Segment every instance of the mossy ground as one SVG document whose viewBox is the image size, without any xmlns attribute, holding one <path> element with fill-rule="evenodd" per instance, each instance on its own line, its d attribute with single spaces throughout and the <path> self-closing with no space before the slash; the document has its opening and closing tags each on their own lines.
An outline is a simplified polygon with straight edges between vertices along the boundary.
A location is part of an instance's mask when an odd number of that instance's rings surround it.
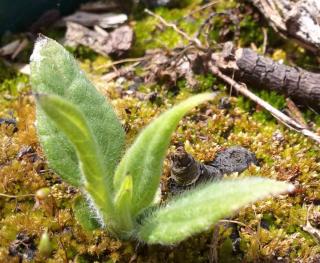
<svg viewBox="0 0 320 263">
<path fill-rule="evenodd" d="M 127 132 L 128 144 L 149 121 L 161 112 L 190 95 L 217 85 L 220 92 L 216 100 L 195 109 L 183 119 L 173 137 L 168 154 L 173 152 L 177 143 L 184 143 L 187 150 L 199 160 L 210 161 L 219 149 L 233 145 L 240 145 L 248 148 L 256 154 L 260 163 L 259 167 L 251 167 L 239 176 L 260 176 L 292 182 L 297 186 L 297 191 L 289 196 L 267 199 L 241 209 L 232 219 L 234 223 L 222 223 L 206 232 L 191 238 L 174 247 L 146 246 L 132 242 L 121 242 L 110 237 L 103 230 L 86 232 L 75 221 L 71 205 L 73 199 L 78 195 L 77 190 L 63 183 L 47 166 L 45 158 L 38 143 L 34 122 L 34 99 L 30 92 L 28 77 L 17 74 L 1 64 L 0 89 L 0 118 L 15 119 L 17 124 L 2 123 L 0 129 L 0 193 L 18 196 L 16 198 L 0 196 L 0 262 L 19 262 L 19 257 L 9 256 L 9 247 L 20 232 L 34 238 L 34 243 L 38 244 L 41 235 L 44 231 L 48 231 L 53 247 L 52 256 L 45 257 L 37 253 L 32 262 L 130 262 L 207 262 L 216 258 L 221 262 L 319 262 L 320 246 L 317 240 L 301 228 L 306 224 L 308 206 L 315 204 L 309 212 L 309 218 L 314 227 L 320 226 L 320 211 L 317 205 L 320 199 L 319 185 L 320 181 L 319 148 L 314 142 L 276 122 L 272 116 L 241 96 L 229 96 L 228 88 L 211 76 L 199 76 L 200 87 L 192 89 L 186 86 L 186 82 L 180 79 L 175 90 L 163 83 L 140 84 L 137 90 L 144 93 L 157 92 L 157 100 L 152 102 L 128 95 L 124 96 L 122 91 L 128 89 L 132 85 L 131 81 L 106 83 L 99 78 L 104 73 L 103 66 L 112 60 L 97 55 L 88 49 L 80 48 L 73 51 L 82 66 L 99 89 L 110 98 Z M 217 41 L 221 38 L 234 39 L 241 46 L 254 46 L 260 51 L 263 41 L 262 21 L 260 17 L 244 4 L 233 1 L 221 1 L 216 8 L 221 11 L 230 8 L 245 11 L 242 15 L 239 10 L 240 34 L 237 38 L 234 24 L 226 18 L 220 17 L 215 18 L 214 28 L 210 35 L 211 39 Z M 158 29 L 156 19 L 138 14 L 134 26 L 137 38 L 130 56 L 142 55 L 145 50 L 152 48 L 172 48 L 185 44 L 184 40 L 172 30 Z M 265 25 L 269 34 L 268 54 L 276 59 L 284 59 L 287 63 L 297 64 L 306 68 L 315 66 L 315 57 L 308 56 L 307 52 L 294 44 L 281 40 Z M 162 7 L 155 11 L 170 21 L 176 22 L 190 34 L 195 33 L 205 15 L 196 14 L 186 19 L 185 16 L 197 7 L 200 1 L 195 1 L 186 8 L 169 10 Z M 256 91 L 257 94 L 280 109 L 286 105 L 283 97 L 267 91 Z M 37 200 L 34 196 L 18 197 L 27 194 L 35 194 L 37 190 L 44 187 L 50 187 L 50 196 L 42 200 Z M 307 110 L 303 112 L 307 119 L 319 125 L 320 121 L 313 112 Z M 166 159 L 163 177 L 163 190 L 169 175 L 169 161 Z M 230 105 L 227 109 L 221 109 L 219 100 L 228 97 Z M 136 69 L 137 75 L 144 69 Z"/>
</svg>

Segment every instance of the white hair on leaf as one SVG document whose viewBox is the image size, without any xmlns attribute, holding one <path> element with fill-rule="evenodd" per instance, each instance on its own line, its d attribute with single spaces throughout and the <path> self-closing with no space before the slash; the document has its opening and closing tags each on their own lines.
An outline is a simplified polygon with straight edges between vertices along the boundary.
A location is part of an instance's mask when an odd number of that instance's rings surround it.
<svg viewBox="0 0 320 263">
<path fill-rule="evenodd" d="M 42 36 L 40 36 L 36 41 L 33 52 L 30 58 L 30 61 L 33 62 L 40 62 L 42 58 L 40 53 L 42 48 L 45 46 L 48 41 L 48 39 L 46 37 Z"/>
</svg>

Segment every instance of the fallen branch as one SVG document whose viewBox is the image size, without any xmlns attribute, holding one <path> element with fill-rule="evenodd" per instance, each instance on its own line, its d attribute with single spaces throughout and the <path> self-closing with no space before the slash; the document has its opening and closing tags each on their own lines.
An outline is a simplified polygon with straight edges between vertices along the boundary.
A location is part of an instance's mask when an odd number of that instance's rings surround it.
<svg viewBox="0 0 320 263">
<path fill-rule="evenodd" d="M 234 50 L 231 41 L 225 44 L 224 50 L 228 51 L 219 52 L 212 55 L 212 59 L 215 61 L 215 65 L 219 67 L 222 72 L 234 74 L 236 80 L 243 82 L 252 86 L 276 91 L 285 95 L 291 98 L 295 101 L 301 104 L 312 107 L 316 109 L 320 109 L 320 74 L 310 72 L 298 67 L 292 67 L 276 62 L 271 59 L 258 54 L 250 48 L 240 48 Z"/>
<path fill-rule="evenodd" d="M 320 7 L 320 0 L 301 0 L 297 1 L 283 0 L 250 0 L 259 10 L 263 14 L 275 31 L 281 35 L 295 40 L 306 48 L 316 53 L 320 53 L 320 23 L 319 19 Z"/>
<path fill-rule="evenodd" d="M 170 27 L 186 39 L 192 44 L 200 50 L 204 52 L 204 62 L 212 74 L 215 75 L 223 80 L 240 93 L 250 99 L 269 112 L 278 120 L 289 128 L 298 132 L 299 132 L 320 144 L 320 136 L 305 127 L 280 111 L 248 90 L 244 84 L 240 84 L 220 71 L 219 66 L 222 67 L 221 61 L 219 61 L 219 58 L 225 59 L 229 59 L 233 57 L 233 49 L 232 45 L 226 45 L 222 53 L 217 58 L 217 54 L 209 55 L 213 51 L 203 46 L 199 39 L 195 38 L 192 38 L 180 29 L 175 24 L 171 24 L 166 21 L 160 16 L 155 14 L 149 10 L 146 10 L 147 13 L 155 17 L 165 26 Z M 268 63 L 264 63 L 263 69 L 267 69 L 260 74 L 259 76 L 256 65 L 248 64 L 252 66 L 247 70 L 248 78 L 258 79 L 262 82 L 269 72 L 270 68 L 267 67 Z M 250 53 L 252 52 L 248 49 L 239 49 L 238 56 L 244 60 L 247 59 L 243 52 Z M 319 103 L 319 99 L 318 94 L 315 90 L 310 91 L 310 87 L 308 89 L 310 92 L 306 95 L 312 96 L 316 96 L 316 103 Z M 299 75 L 296 84 L 299 84 L 298 88 L 302 85 L 301 81 L 305 74 Z M 238 64 L 233 61 L 233 70 L 241 68 Z M 260 57 L 256 53 L 256 60 L 253 62 L 259 62 Z M 286 80 L 286 69 L 284 78 L 277 79 L 280 81 Z M 295 91 L 303 96 L 305 91 Z M 294 69 L 286 66 L 290 73 Z M 277 69 L 272 68 L 271 72 Z M 320 95 L 320 88 L 319 90 L 319 97 Z M 275 65 L 279 67 L 279 64 Z M 269 59 L 263 58 L 265 60 Z"/>
<path fill-rule="evenodd" d="M 275 108 L 268 103 L 257 96 L 249 90 L 247 88 L 244 84 L 240 84 L 231 78 L 221 72 L 218 67 L 211 62 L 209 62 L 209 68 L 212 73 L 223 80 L 227 83 L 231 85 L 231 87 L 236 89 L 240 93 L 253 101 L 269 112 L 278 120 L 289 128 L 301 133 L 319 143 L 320 143 L 320 136 L 313 132 L 305 128 L 305 127 Z"/>
</svg>

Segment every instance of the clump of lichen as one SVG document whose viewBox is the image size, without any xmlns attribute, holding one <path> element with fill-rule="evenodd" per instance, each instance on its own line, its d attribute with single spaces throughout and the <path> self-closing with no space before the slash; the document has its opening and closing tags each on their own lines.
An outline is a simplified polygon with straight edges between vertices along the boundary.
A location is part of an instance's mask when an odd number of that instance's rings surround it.
<svg viewBox="0 0 320 263">
<path fill-rule="evenodd" d="M 166 83 L 141 83 L 134 87 L 134 92 L 124 92 L 132 89 L 132 80 L 121 78 L 105 83 L 100 76 L 107 72 L 111 58 L 104 58 L 82 47 L 71 51 L 81 60 L 81 65 L 102 93 L 110 98 L 126 130 L 128 144 L 150 120 L 176 103 L 197 92 L 211 89 L 215 85 L 219 86 L 219 94 L 214 102 L 208 103 L 191 111 L 181 122 L 173 137 L 168 156 L 175 151 L 177 145 L 184 144 L 187 151 L 200 161 L 211 161 L 221 148 L 240 144 L 255 153 L 259 161 L 259 166 L 252 166 L 241 174 L 234 174 L 230 176 L 261 176 L 291 182 L 297 186 L 297 191 L 291 195 L 258 202 L 241 210 L 235 215 L 202 234 L 191 238 L 174 247 L 148 246 L 132 243 L 123 243 L 109 236 L 101 230 L 89 232 L 82 229 L 73 218 L 72 202 L 79 194 L 76 189 L 65 184 L 48 167 L 37 138 L 34 123 L 34 100 L 26 77 L 18 74 L 1 65 L 0 90 L 0 118 L 8 121 L 0 123 L 0 193 L 11 196 L 0 196 L 0 262 L 19 262 L 19 257 L 10 255 L 9 250 L 19 233 L 32 237 L 37 246 L 42 234 L 47 231 L 53 250 L 51 254 L 44 256 L 35 251 L 34 262 L 66 262 L 72 260 L 76 262 L 206 262 L 217 259 L 221 262 L 251 262 L 290 261 L 312 262 L 320 252 L 320 246 L 312 236 L 302 229 L 306 223 L 308 206 L 320 202 L 318 187 L 320 181 L 319 148 L 310 140 L 276 122 L 271 115 L 241 96 L 230 96 L 227 88 L 211 76 L 197 75 L 196 79 L 201 84 L 195 89 L 190 88 L 183 79 L 178 80 L 176 89 Z M 231 10 L 239 17 L 240 35 L 234 22 L 224 15 L 213 17 L 213 26 L 209 36 L 210 41 L 233 40 L 242 45 L 255 47 L 261 51 L 263 40 L 260 17 L 252 12 L 251 7 L 241 2 L 221 1 L 216 8 L 217 12 Z M 136 34 L 136 43 L 131 52 L 131 56 L 143 55 L 146 50 L 153 48 L 174 48 L 187 43 L 172 30 L 159 27 L 155 19 L 140 14 L 134 26 Z M 190 12 L 200 5 L 194 0 L 190 5 L 181 9 L 158 8 L 154 11 L 169 21 L 174 22 L 190 34 L 196 33 L 208 10 L 189 16 Z M 315 61 L 302 49 L 279 39 L 269 28 L 269 56 L 308 67 Z M 285 98 L 272 92 L 254 91 L 279 109 L 286 107 Z M 310 222 L 316 227 L 320 226 L 319 208 L 315 206 L 309 212 Z M 166 190 L 170 162 L 168 157 L 165 162 L 163 177 L 163 190 Z M 319 125 L 320 118 L 310 111 L 305 110 L 305 117 Z M 40 200 L 36 191 L 45 187 L 49 189 L 49 194 Z M 153 100 L 140 96 L 135 96 L 135 91 L 144 94 L 156 93 L 157 97 Z M 136 78 L 143 69 L 135 70 Z M 243 11 L 245 15 L 238 15 Z"/>
</svg>

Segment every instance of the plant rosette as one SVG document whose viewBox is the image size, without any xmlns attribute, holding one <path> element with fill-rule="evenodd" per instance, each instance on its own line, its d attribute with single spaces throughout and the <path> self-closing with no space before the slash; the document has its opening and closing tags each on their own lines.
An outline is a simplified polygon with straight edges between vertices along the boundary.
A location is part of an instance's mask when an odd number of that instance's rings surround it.
<svg viewBox="0 0 320 263">
<path fill-rule="evenodd" d="M 295 188 L 290 184 L 265 178 L 253 177 L 205 183 L 167 201 L 165 205 L 158 205 L 155 201 L 161 178 L 163 162 L 169 145 L 171 136 L 180 121 L 189 110 L 204 102 L 212 99 L 214 95 L 209 93 L 199 94 L 184 101 L 162 114 L 142 130 L 134 142 L 124 154 L 125 134 L 110 102 L 95 89 L 70 53 L 54 40 L 41 36 L 36 43 L 31 59 L 31 81 L 36 97 L 37 132 L 50 166 L 66 182 L 80 189 L 84 198 L 78 198 L 74 204 L 75 214 L 80 224 L 87 229 L 102 227 L 118 238 L 137 240 L 150 244 L 175 244 L 210 227 L 223 217 L 229 216 L 240 208 L 262 198 L 291 191 Z"/>
</svg>

